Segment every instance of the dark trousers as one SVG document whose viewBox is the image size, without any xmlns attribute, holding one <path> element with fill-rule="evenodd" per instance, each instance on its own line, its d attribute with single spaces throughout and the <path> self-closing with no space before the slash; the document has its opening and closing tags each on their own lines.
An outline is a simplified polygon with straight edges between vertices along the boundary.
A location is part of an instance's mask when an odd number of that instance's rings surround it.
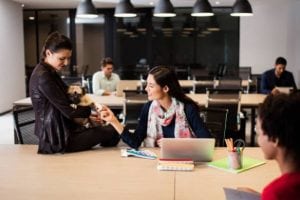
<svg viewBox="0 0 300 200">
<path fill-rule="evenodd" d="M 90 149 L 94 146 L 99 144 L 104 147 L 108 147 L 115 146 L 117 145 L 120 139 L 119 135 L 112 126 L 108 125 L 109 126 L 101 126 L 87 129 L 81 132 L 73 133 L 70 135 L 68 145 L 67 144 L 66 152 L 71 152 L 82 151 Z"/>
</svg>

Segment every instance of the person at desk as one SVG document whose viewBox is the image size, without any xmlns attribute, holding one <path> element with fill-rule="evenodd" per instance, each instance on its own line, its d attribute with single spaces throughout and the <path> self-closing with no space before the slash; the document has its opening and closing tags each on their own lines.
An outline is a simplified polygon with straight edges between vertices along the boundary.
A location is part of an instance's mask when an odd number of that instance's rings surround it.
<svg viewBox="0 0 300 200">
<path fill-rule="evenodd" d="M 77 106 L 77 108 L 71 107 L 71 102 L 68 97 L 67 92 L 68 88 L 60 77 L 57 72 L 61 70 L 68 65 L 72 52 L 72 43 L 70 39 L 56 31 L 48 36 L 44 44 L 41 55 L 41 61 L 35 68 L 30 79 L 30 94 L 35 114 L 35 134 L 39 137 L 38 153 L 45 154 L 72 152 L 87 150 L 98 144 L 105 146 L 115 146 L 119 141 L 119 134 L 110 126 L 100 126 L 92 128 L 86 128 L 74 122 L 74 118 L 87 118 L 91 116 L 91 108 L 88 106 Z"/>
<path fill-rule="evenodd" d="M 101 66 L 101 71 L 96 72 L 93 76 L 92 81 L 93 94 L 100 95 L 110 95 L 114 92 L 116 91 L 117 84 L 120 80 L 119 75 L 118 75 L 115 73 L 113 73 L 113 66 L 114 66 L 113 62 L 111 58 L 107 57 L 102 60 L 100 64 Z"/>
<path fill-rule="evenodd" d="M 275 159 L 279 166 L 282 175 L 266 186 L 263 190 L 261 198 L 263 200 L 276 200 L 299 199 L 300 195 L 300 145 L 299 147 L 300 139 L 300 120 L 299 116 L 300 110 L 300 95 L 296 93 L 293 93 L 289 95 L 285 94 L 271 95 L 268 96 L 259 108 L 256 129 L 258 138 L 258 143 L 262 150 L 266 159 Z M 248 188 L 242 188 L 242 190 L 256 192 Z"/>
<path fill-rule="evenodd" d="M 144 142 L 146 147 L 151 147 L 160 146 L 160 139 L 164 137 L 173 138 L 205 137 L 212 137 L 205 127 L 203 122 L 199 114 L 199 109 L 198 105 L 184 94 L 173 70 L 164 66 L 159 66 L 150 70 L 147 79 L 146 91 L 147 91 L 149 101 L 144 105 L 140 115 L 140 120 L 134 133 L 129 132 L 129 130 L 120 123 L 110 109 L 106 108 L 101 112 L 101 118 L 105 121 L 109 122 L 117 131 L 120 134 L 123 141 L 133 148 L 138 148 L 144 140 Z"/>
<path fill-rule="evenodd" d="M 278 57 L 275 62 L 275 66 L 274 69 L 269 70 L 265 72 L 262 74 L 261 83 L 261 92 L 265 94 L 270 94 L 268 93 L 276 94 L 280 93 L 278 89 L 275 88 L 278 87 L 293 87 L 296 91 L 296 86 L 292 72 L 286 71 L 286 67 L 287 63 L 286 59 L 282 57 Z"/>
</svg>

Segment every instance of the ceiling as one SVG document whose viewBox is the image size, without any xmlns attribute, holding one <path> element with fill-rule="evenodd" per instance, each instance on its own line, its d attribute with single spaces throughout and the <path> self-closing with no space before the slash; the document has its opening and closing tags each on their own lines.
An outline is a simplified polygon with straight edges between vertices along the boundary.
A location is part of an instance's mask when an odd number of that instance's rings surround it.
<svg viewBox="0 0 300 200">
<path fill-rule="evenodd" d="M 43 9 L 72 8 L 76 8 L 80 0 L 12 0 L 14 1 L 23 4 L 25 9 Z M 120 1 L 118 0 L 93 0 L 94 5 L 98 8 L 113 8 Z M 131 0 L 132 4 L 136 7 L 153 7 L 159 1 L 157 0 Z M 209 1 L 213 7 L 224 7 L 232 6 L 235 1 L 236 0 L 209 0 Z M 171 0 L 172 3 L 174 7 L 192 7 L 196 1 L 197 0 Z"/>
</svg>

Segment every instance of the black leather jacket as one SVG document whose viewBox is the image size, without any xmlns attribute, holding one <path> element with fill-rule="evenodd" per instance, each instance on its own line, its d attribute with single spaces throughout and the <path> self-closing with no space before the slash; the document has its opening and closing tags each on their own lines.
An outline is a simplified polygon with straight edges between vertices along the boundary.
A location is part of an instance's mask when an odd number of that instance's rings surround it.
<svg viewBox="0 0 300 200">
<path fill-rule="evenodd" d="M 45 63 L 39 63 L 35 68 L 30 79 L 30 94 L 35 114 L 35 133 L 39 138 L 39 144 L 38 153 L 51 153 L 64 152 L 67 145 L 69 136 L 77 130 L 82 128 L 71 119 L 75 118 L 84 118 L 89 117 L 91 111 L 90 107 L 84 107 L 78 106 L 76 110 L 70 106 L 70 101 L 67 95 L 67 87 L 60 77 L 52 67 Z"/>
</svg>

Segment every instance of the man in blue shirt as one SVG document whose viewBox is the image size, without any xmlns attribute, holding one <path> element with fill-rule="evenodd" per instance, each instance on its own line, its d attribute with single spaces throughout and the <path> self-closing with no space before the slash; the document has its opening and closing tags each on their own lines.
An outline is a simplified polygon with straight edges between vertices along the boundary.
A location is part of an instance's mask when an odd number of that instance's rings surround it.
<svg viewBox="0 0 300 200">
<path fill-rule="evenodd" d="M 262 74 L 261 83 L 261 93 L 267 94 L 271 93 L 273 94 L 277 94 L 281 92 L 275 87 L 293 87 L 295 91 L 297 89 L 293 75 L 291 72 L 285 70 L 287 63 L 286 59 L 282 57 L 278 57 L 275 62 L 275 68 L 267 71 Z"/>
</svg>

